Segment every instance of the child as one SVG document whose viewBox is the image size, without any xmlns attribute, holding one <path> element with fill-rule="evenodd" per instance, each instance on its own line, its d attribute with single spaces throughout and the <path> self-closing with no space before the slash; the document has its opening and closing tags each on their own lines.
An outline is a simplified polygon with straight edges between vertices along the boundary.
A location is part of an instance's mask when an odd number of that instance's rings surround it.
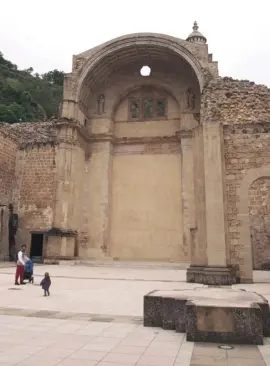
<svg viewBox="0 0 270 366">
<path fill-rule="evenodd" d="M 51 280 L 48 272 L 46 272 L 44 277 L 40 284 L 40 285 L 44 291 L 44 296 L 50 296 L 49 287 L 50 289 L 51 284 Z"/>
</svg>

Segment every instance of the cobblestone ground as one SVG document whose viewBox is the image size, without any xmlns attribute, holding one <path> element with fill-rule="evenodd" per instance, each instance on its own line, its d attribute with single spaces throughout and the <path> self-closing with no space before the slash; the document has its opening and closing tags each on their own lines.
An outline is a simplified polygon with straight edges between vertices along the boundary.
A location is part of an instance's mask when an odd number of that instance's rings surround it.
<svg viewBox="0 0 270 366">
<path fill-rule="evenodd" d="M 155 328 L 146 328 L 142 327 L 143 295 L 154 289 L 168 289 L 191 288 L 198 286 L 185 283 L 185 270 L 179 269 L 174 265 L 152 265 L 132 266 L 128 265 L 70 266 L 66 265 L 56 266 L 39 265 L 35 267 L 35 284 L 18 287 L 14 286 L 14 267 L 1 263 L 0 268 L 0 365 L 36 365 L 40 366 L 67 365 L 129 366 L 133 365 L 158 366 L 197 366 L 201 365 L 236 366 L 253 366 L 270 365 L 270 340 L 265 338 L 265 345 L 261 347 L 237 346 L 228 351 L 219 349 L 216 344 L 195 344 L 186 341 L 184 335 Z M 255 272 L 255 284 L 235 286 L 262 293 L 270 302 L 270 272 Z M 50 272 L 52 279 L 51 296 L 44 298 L 41 290 L 38 285 L 45 271 Z"/>
</svg>

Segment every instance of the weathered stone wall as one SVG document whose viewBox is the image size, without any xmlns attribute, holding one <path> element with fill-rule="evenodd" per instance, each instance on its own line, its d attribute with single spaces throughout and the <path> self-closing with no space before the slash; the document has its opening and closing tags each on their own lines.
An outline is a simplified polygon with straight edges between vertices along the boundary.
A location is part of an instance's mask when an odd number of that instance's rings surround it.
<svg viewBox="0 0 270 366">
<path fill-rule="evenodd" d="M 19 214 L 19 229 L 17 233 L 17 247 L 23 242 L 30 245 L 30 230 L 37 230 L 51 228 L 55 193 L 55 150 L 54 146 L 56 137 L 55 121 L 40 123 L 0 124 L 0 130 L 0 203 L 6 204 L 10 202 L 14 205 L 15 212 Z"/>
<path fill-rule="evenodd" d="M 231 263 L 240 265 L 240 274 L 245 277 L 246 268 L 250 265 L 245 257 L 247 252 L 253 251 L 253 261 L 258 262 L 255 258 L 258 252 L 267 245 L 257 243 L 255 238 L 251 239 L 247 232 L 254 231 L 253 227 L 257 221 L 267 220 L 267 212 L 263 216 L 259 209 L 255 215 L 254 207 L 259 207 L 262 201 L 260 188 L 254 197 L 250 198 L 250 205 L 251 219 L 247 228 L 240 216 L 241 201 L 248 200 L 247 192 L 242 192 L 241 188 L 249 172 L 265 167 L 269 167 L 270 161 L 270 90 L 266 87 L 246 81 L 240 81 L 227 78 L 221 78 L 210 83 L 202 94 L 202 121 L 222 122 L 224 126 L 224 142 L 226 190 L 228 218 L 228 259 Z M 267 235 L 267 229 L 260 226 L 260 237 Z M 241 237 L 242 228 L 246 232 L 248 239 L 243 241 Z M 251 196 L 254 192 L 253 185 L 250 191 Z M 244 214 L 249 215 L 248 209 Z"/>
<path fill-rule="evenodd" d="M 49 145 L 32 148 L 28 148 L 19 151 L 17 158 L 16 175 L 16 188 L 14 191 L 14 201 L 18 210 L 20 220 L 19 241 L 23 241 L 30 245 L 30 230 L 44 230 L 52 228 L 52 224 L 55 196 L 55 175 L 56 171 L 55 160 L 55 148 Z"/>
<path fill-rule="evenodd" d="M 14 136 L 10 136 L 5 132 L 6 124 L 1 123 L 0 126 L 0 206 L 0 259 L 6 258 L 8 254 L 8 216 L 9 218 L 8 204 L 12 202 L 12 191 L 14 186 L 15 180 L 15 175 L 16 155 L 18 146 L 16 140 Z"/>
<path fill-rule="evenodd" d="M 17 145 L 15 141 L 4 134 L 0 132 L 0 205 L 8 205 L 9 202 L 11 202 L 12 194 L 12 187 L 14 182 L 15 166 L 17 147 Z"/>
<path fill-rule="evenodd" d="M 256 85 L 255 83 L 247 81 L 241 81 L 226 77 L 227 78 L 217 78 L 210 82 L 204 90 L 202 96 L 201 112 L 203 121 L 219 121 L 226 125 L 253 123 L 270 123 L 270 89 L 262 85 Z"/>
<path fill-rule="evenodd" d="M 239 243 L 240 235 L 239 226 L 242 224 L 238 217 L 239 212 L 238 207 L 241 197 L 237 196 L 237 188 L 241 188 L 241 183 L 247 172 L 251 169 L 258 168 L 264 166 L 269 166 L 270 162 L 270 127 L 268 124 L 260 125 L 246 125 L 224 126 L 225 157 L 226 177 L 226 187 L 228 203 L 228 222 L 229 228 L 228 239 L 231 264 L 243 264 L 243 258 L 238 257 L 243 249 Z M 257 205 L 258 203 L 255 196 L 252 201 L 252 205 Z"/>
</svg>

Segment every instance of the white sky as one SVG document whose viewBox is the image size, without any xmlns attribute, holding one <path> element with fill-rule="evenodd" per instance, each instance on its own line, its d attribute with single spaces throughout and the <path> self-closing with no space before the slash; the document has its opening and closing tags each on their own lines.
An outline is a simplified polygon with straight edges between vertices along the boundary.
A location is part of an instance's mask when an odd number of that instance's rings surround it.
<svg viewBox="0 0 270 366">
<path fill-rule="evenodd" d="M 121 0 L 14 0 L 10 1 L 0 0 L 0 49 L 5 57 L 23 69 L 32 66 L 36 72 L 42 73 L 56 68 L 67 72 L 71 70 L 72 55 L 80 53 L 110 39 L 126 34 L 137 32 L 153 32 L 162 33 L 185 39 L 191 31 L 194 20 L 198 21 L 201 32 L 208 38 L 209 52 L 213 53 L 214 60 L 219 61 L 219 68 L 221 76 L 230 76 L 240 79 L 247 79 L 270 86 L 270 25 L 270 0 L 167 0 L 163 1 L 153 0 L 137 0 L 133 1 Z"/>
</svg>

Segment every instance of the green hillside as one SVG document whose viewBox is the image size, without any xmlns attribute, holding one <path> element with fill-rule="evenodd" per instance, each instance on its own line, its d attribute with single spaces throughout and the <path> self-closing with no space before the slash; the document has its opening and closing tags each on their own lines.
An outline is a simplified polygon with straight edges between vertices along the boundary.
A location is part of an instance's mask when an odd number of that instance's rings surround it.
<svg viewBox="0 0 270 366">
<path fill-rule="evenodd" d="M 25 70 L 18 70 L 17 66 L 4 58 L 3 54 L 0 51 L 0 121 L 10 123 L 30 121 L 43 121 L 58 115 L 59 106 L 62 99 L 64 72 L 54 70 L 42 75 L 33 72 L 32 68 Z"/>
</svg>

